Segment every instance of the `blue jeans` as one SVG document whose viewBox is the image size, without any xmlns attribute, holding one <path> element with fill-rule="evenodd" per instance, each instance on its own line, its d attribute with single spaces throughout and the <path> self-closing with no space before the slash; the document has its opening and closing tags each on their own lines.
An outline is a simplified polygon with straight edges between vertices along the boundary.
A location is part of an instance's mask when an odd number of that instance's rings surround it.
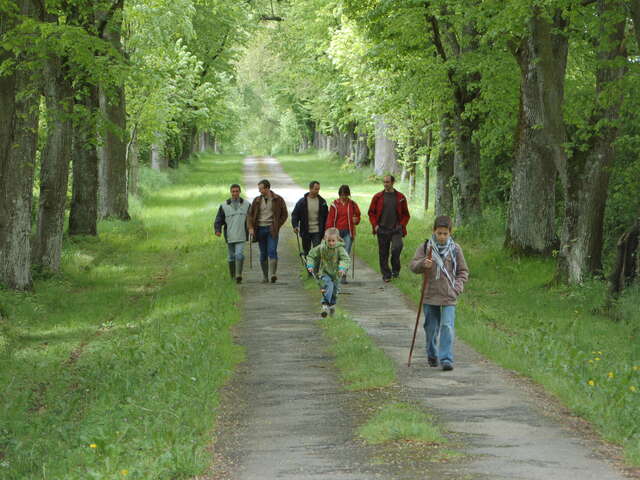
<svg viewBox="0 0 640 480">
<path fill-rule="evenodd" d="M 245 242 L 233 242 L 227 244 L 228 250 L 228 262 L 233 262 L 237 260 L 244 260 L 244 248 Z"/>
<path fill-rule="evenodd" d="M 342 239 L 344 243 L 344 247 L 347 253 L 350 255 L 353 241 L 353 237 L 352 239 L 349 229 L 345 230 L 340 230 L 339 232 Z"/>
<path fill-rule="evenodd" d="M 272 227 L 266 226 L 258 226 L 257 238 L 259 246 L 260 254 L 260 261 L 263 262 L 267 261 L 267 258 L 272 259 L 277 259 L 278 236 L 272 237 L 270 229 Z"/>
<path fill-rule="evenodd" d="M 332 306 L 336 304 L 336 298 L 338 293 L 339 287 L 339 281 L 335 281 L 328 275 L 322 275 L 320 279 L 323 291 L 324 291 L 321 303 L 326 305 Z"/>
<path fill-rule="evenodd" d="M 453 363 L 453 348 L 455 332 L 454 330 L 455 316 L 455 306 L 449 306 L 429 305 L 425 304 L 424 307 L 425 320 L 424 327 L 426 334 L 426 343 L 427 357 L 437 359 L 442 363 L 445 362 Z"/>
</svg>

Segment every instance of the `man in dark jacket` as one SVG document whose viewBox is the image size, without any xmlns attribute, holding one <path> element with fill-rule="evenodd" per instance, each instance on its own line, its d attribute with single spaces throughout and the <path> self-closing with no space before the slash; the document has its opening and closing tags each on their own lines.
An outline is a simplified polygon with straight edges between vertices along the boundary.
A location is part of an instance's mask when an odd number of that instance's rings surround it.
<svg viewBox="0 0 640 480">
<path fill-rule="evenodd" d="M 325 200 L 319 195 L 320 187 L 320 183 L 316 181 L 311 181 L 309 185 L 309 192 L 304 195 L 296 204 L 292 213 L 291 217 L 293 228 L 295 233 L 299 233 L 302 239 L 302 246 L 305 257 L 311 248 L 320 244 L 323 238 L 328 211 L 328 206 Z"/>
<path fill-rule="evenodd" d="M 372 199 L 369 209 L 368 214 L 373 231 L 378 240 L 380 268 L 384 282 L 389 282 L 392 277 L 397 278 L 401 269 L 400 257 L 403 247 L 403 238 L 407 233 L 406 226 L 410 218 L 406 197 L 394 188 L 395 179 L 392 175 L 388 175 L 383 178 L 384 190 L 375 194 Z M 391 268 L 389 268 L 389 250 L 391 250 Z"/>
</svg>

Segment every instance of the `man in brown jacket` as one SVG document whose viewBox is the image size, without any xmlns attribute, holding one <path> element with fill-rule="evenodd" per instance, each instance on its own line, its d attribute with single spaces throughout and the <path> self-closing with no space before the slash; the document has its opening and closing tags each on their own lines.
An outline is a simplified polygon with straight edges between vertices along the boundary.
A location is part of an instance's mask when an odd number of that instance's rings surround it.
<svg viewBox="0 0 640 480">
<path fill-rule="evenodd" d="M 277 279 L 277 250 L 280 228 L 286 222 L 288 215 L 286 204 L 283 198 L 271 190 L 270 182 L 265 179 L 258 182 L 258 188 L 260 195 L 254 198 L 247 219 L 249 234 L 258 241 L 260 252 L 260 263 L 263 274 L 263 283 L 275 283 Z"/>
<path fill-rule="evenodd" d="M 414 273 L 427 275 L 429 281 L 423 303 L 425 318 L 424 328 L 426 333 L 426 344 L 428 363 L 431 367 L 437 367 L 439 362 L 444 371 L 453 370 L 453 354 L 455 311 L 458 296 L 462 293 L 464 284 L 468 280 L 469 272 L 461 247 L 451 238 L 452 222 L 450 216 L 440 216 L 435 219 L 432 237 L 424 243 L 418 247 L 410 264 L 410 268 Z"/>
</svg>

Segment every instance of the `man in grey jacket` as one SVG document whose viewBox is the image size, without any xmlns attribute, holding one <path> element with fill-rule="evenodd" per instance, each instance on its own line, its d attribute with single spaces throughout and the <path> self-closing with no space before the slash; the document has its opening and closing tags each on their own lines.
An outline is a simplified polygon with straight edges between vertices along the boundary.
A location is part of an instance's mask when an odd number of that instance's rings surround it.
<svg viewBox="0 0 640 480">
<path fill-rule="evenodd" d="M 230 188 L 231 197 L 220 205 L 215 219 L 214 226 L 215 235 L 219 237 L 224 233 L 224 237 L 228 247 L 228 263 L 230 276 L 239 284 L 242 282 L 242 275 L 244 259 L 244 244 L 248 240 L 247 217 L 251 204 L 240 197 L 241 189 L 238 184 L 232 184 Z"/>
</svg>

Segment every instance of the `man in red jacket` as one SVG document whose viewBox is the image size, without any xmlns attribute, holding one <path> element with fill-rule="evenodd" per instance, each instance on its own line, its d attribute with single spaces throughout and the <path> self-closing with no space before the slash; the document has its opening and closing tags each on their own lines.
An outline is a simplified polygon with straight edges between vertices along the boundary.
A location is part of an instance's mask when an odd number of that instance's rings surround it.
<svg viewBox="0 0 640 480">
<path fill-rule="evenodd" d="M 383 178 L 384 190 L 375 194 L 371 201 L 368 214 L 373 230 L 373 234 L 377 236 L 379 249 L 379 260 L 381 273 L 384 281 L 389 282 L 392 277 L 397 278 L 401 269 L 400 257 L 403 247 L 403 238 L 407 233 L 406 226 L 410 218 L 406 197 L 394 188 L 395 179 L 392 175 L 388 175 Z M 389 253 L 391 249 L 391 268 L 389 268 Z"/>
</svg>

